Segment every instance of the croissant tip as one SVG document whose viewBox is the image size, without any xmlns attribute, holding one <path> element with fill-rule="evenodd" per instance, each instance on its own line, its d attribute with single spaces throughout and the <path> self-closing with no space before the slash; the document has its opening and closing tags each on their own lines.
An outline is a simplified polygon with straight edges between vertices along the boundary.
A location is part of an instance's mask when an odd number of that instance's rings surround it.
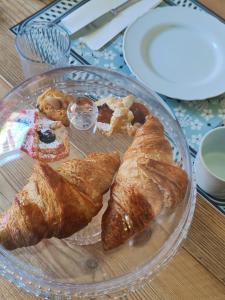
<svg viewBox="0 0 225 300">
<path fill-rule="evenodd" d="M 112 250 L 118 247 L 122 244 L 120 240 L 116 239 L 118 240 L 111 240 L 110 237 L 107 241 L 103 235 L 102 237 L 102 245 L 103 251 L 107 252 Z"/>
<path fill-rule="evenodd" d="M 103 251 L 107 252 L 114 249 L 115 248 L 117 247 L 112 245 L 113 246 L 109 246 L 109 245 L 103 243 L 102 245 L 103 247 Z"/>
</svg>

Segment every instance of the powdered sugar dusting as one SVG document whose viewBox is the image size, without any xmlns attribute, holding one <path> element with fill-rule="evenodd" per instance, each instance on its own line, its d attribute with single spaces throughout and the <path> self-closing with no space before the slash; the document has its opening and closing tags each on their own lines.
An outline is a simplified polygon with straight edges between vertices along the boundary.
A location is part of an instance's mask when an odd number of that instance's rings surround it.
<svg viewBox="0 0 225 300">
<path fill-rule="evenodd" d="M 48 119 L 45 115 L 41 114 L 36 110 L 29 110 L 25 109 L 15 113 L 10 118 L 20 124 L 26 124 L 29 129 L 25 138 L 23 145 L 21 146 L 21 150 L 27 153 L 32 158 L 48 162 L 49 161 L 53 161 L 61 159 L 65 157 L 69 154 L 68 144 L 68 134 L 65 128 L 60 121 L 55 121 Z M 56 139 L 51 143 L 44 143 L 39 139 L 38 130 L 52 130 L 55 135 L 56 135 Z"/>
<path fill-rule="evenodd" d="M 35 138 L 36 132 L 34 129 L 30 128 L 27 135 L 23 145 L 22 144 L 21 150 L 22 150 L 27 153 L 27 154 L 33 158 L 37 158 L 37 138 Z"/>
<path fill-rule="evenodd" d="M 41 149 L 46 149 L 50 148 L 51 149 L 55 149 L 59 148 L 59 147 L 64 145 L 62 141 L 55 140 L 54 142 L 46 144 L 46 143 L 39 141 L 39 145 L 38 145 L 41 151 Z"/>
</svg>

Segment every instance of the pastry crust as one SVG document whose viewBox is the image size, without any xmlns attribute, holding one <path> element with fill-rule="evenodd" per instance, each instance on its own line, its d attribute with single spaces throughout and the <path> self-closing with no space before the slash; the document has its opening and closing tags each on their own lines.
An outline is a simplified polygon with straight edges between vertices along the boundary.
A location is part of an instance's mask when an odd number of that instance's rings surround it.
<svg viewBox="0 0 225 300">
<path fill-rule="evenodd" d="M 84 160 L 70 160 L 63 163 L 61 165 L 58 169 L 58 172 L 71 183 L 77 185 L 82 192 L 90 195 L 93 199 L 99 196 L 99 189 L 102 193 L 106 193 L 111 184 L 113 177 L 115 173 L 115 165 L 118 169 L 120 162 L 120 156 L 115 152 L 107 153 L 107 155 L 104 153 L 92 153 L 87 156 Z M 105 170 L 107 170 L 107 176 L 103 175 Z M 77 176 L 73 176 L 74 173 Z M 98 164 L 96 162 L 97 160 Z"/>
<path fill-rule="evenodd" d="M 57 172 L 46 164 L 37 162 L 26 186 L 17 194 L 11 207 L 4 213 L 0 216 L 0 243 L 4 245 L 7 249 L 13 249 L 36 244 L 43 239 L 52 237 L 63 238 L 67 237 L 86 226 L 102 207 L 102 197 L 105 191 L 109 189 L 115 173 L 119 167 L 120 159 L 117 153 L 99 153 L 88 156 L 83 160 L 77 160 L 67 161 Z M 100 185 L 95 183 L 101 182 Z"/>
<path fill-rule="evenodd" d="M 46 116 L 52 120 L 59 121 L 61 121 L 64 126 L 69 126 L 69 121 L 67 115 L 67 109 L 70 102 L 75 100 L 76 98 L 75 96 L 63 93 L 63 92 L 57 89 L 49 88 L 42 94 L 37 98 L 37 106 L 40 112 L 44 113 Z"/>
<path fill-rule="evenodd" d="M 159 215 L 163 208 L 175 208 L 183 199 L 186 192 L 188 180 L 186 172 L 174 163 L 172 156 L 172 150 L 170 145 L 164 135 L 164 129 L 158 118 L 151 116 L 147 116 L 145 124 L 137 130 L 133 142 L 124 155 L 124 160 L 119 169 L 112 188 L 108 207 L 102 218 L 102 239 L 104 250 L 112 249 L 120 245 L 128 239 L 144 230 L 151 222 L 155 218 Z"/>
<path fill-rule="evenodd" d="M 107 136 L 111 136 L 114 133 L 125 133 L 131 136 L 135 136 L 136 130 L 140 127 L 143 120 L 147 114 L 149 114 L 148 110 L 145 108 L 143 104 L 139 103 L 135 103 L 136 99 L 133 95 L 128 95 L 128 96 L 120 99 L 115 97 L 109 97 L 98 100 L 96 104 L 99 110 L 99 116 L 98 121 L 96 127 L 98 131 Z"/>
</svg>

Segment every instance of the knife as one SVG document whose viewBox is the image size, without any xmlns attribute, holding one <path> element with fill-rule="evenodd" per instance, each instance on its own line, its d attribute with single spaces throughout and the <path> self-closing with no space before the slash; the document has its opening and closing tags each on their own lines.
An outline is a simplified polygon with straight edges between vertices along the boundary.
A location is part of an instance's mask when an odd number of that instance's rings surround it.
<svg viewBox="0 0 225 300">
<path fill-rule="evenodd" d="M 112 9 L 101 16 L 95 20 L 85 26 L 85 29 L 95 30 L 100 27 L 104 25 L 115 17 L 124 10 L 130 6 L 140 1 L 141 0 L 128 0 L 124 3 L 123 3 L 117 7 Z"/>
<path fill-rule="evenodd" d="M 123 12 L 114 17 L 111 21 L 109 21 L 104 25 L 101 26 L 92 32 L 90 31 L 85 34 L 80 36 L 80 41 L 87 45 L 91 49 L 95 51 L 99 50 L 104 46 L 118 34 L 133 22 L 137 18 L 144 14 L 150 9 L 154 8 L 162 2 L 162 0 L 141 0 L 123 11 Z"/>
<path fill-rule="evenodd" d="M 83 28 L 88 24 L 92 23 L 92 22 L 111 10 L 116 8 L 122 4 L 123 4 L 128 1 L 126 0 L 89 0 L 84 4 L 72 11 L 60 21 L 60 25 L 67 29 L 70 34 L 73 34 L 77 32 Z"/>
</svg>

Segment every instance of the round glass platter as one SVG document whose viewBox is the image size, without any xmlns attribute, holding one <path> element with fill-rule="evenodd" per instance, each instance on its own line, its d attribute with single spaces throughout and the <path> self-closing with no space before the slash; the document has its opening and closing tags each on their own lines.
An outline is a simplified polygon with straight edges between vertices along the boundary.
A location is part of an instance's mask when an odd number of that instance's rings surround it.
<svg viewBox="0 0 225 300">
<path fill-rule="evenodd" d="M 166 136 L 171 144 L 176 162 L 187 172 L 189 180 L 186 195 L 181 204 L 171 212 L 164 212 L 141 234 L 125 243 L 120 247 L 110 251 L 103 251 L 100 237 L 101 231 L 101 216 L 107 205 L 109 195 L 105 194 L 103 208 L 87 227 L 68 238 L 60 240 L 55 238 L 46 239 L 34 246 L 8 251 L 0 245 L 0 273 L 13 283 L 31 293 L 44 298 L 69 299 L 73 297 L 107 299 L 108 295 L 114 297 L 122 295 L 124 291 L 133 290 L 143 284 L 145 280 L 153 277 L 174 255 L 185 238 L 192 219 L 195 205 L 195 186 L 192 176 L 191 159 L 188 151 L 188 147 L 179 124 L 170 112 L 161 104 L 158 96 L 136 81 L 118 73 L 95 67 L 87 66 L 57 69 L 32 78 L 19 85 L 1 100 L 0 111 L 1 130 L 5 126 L 10 115 L 23 109 L 35 109 L 37 96 L 50 87 L 59 89 L 66 93 L 89 97 L 93 99 L 97 99 L 111 95 L 122 97 L 132 94 L 150 110 L 152 114 L 158 117 L 164 126 Z M 28 155 L 12 146 L 6 146 L 0 136 L 0 211 L 2 212 L 10 206 L 16 193 L 23 188 L 32 172 L 34 161 Z M 108 137 L 93 133 L 93 130 L 78 130 L 70 126 L 68 130 L 70 141 L 70 155 L 65 159 L 82 158 L 92 152 L 101 152 L 118 151 L 122 158 L 123 154 L 131 143 L 132 138 L 125 135 L 115 135 Z M 62 161 L 50 164 L 53 168 L 57 167 Z"/>
</svg>

